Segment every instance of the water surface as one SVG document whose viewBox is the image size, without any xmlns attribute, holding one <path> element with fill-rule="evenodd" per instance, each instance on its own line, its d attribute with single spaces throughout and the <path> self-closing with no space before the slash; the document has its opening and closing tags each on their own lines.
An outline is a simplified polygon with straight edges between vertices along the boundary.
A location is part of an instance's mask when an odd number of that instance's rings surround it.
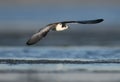
<svg viewBox="0 0 120 82">
<path fill-rule="evenodd" d="M 27 69 L 33 70 L 35 69 L 40 72 L 65 72 L 70 71 L 68 72 L 77 71 L 120 71 L 119 66 L 120 68 L 120 48 L 118 47 L 1 47 L 0 50 L 0 61 L 1 65 L 0 69 L 2 70 L 4 69 L 9 70 L 13 69 L 14 70 L 19 70 L 23 69 L 24 70 L 29 70 Z"/>
</svg>

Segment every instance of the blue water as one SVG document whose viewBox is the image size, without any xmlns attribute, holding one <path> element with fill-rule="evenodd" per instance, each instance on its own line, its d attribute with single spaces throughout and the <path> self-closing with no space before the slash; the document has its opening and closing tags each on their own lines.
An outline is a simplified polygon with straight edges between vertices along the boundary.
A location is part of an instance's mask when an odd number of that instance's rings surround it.
<svg viewBox="0 0 120 82">
<path fill-rule="evenodd" d="M 20 63 L 14 64 L 5 63 L 0 64 L 1 65 L 0 69 L 4 69 L 3 68 L 8 70 L 12 69 L 36 69 L 43 72 L 45 71 L 49 72 L 47 71 L 76 71 L 74 70 L 81 71 L 89 70 L 92 71 L 102 71 L 100 70 L 109 71 L 120 71 L 119 66 L 120 68 L 120 62 L 119 64 L 120 58 L 120 48 L 118 47 L 0 47 L 0 59 L 9 59 L 28 60 L 32 61 L 37 60 L 42 60 L 40 61 L 47 60 L 51 61 L 54 60 L 59 60 L 63 61 L 67 60 L 71 61 L 75 61 L 75 60 L 83 62 L 84 61 L 103 61 L 108 61 L 108 63 L 85 63 L 87 64 L 81 63 L 72 63 L 74 64 L 68 63 L 57 63 L 57 62 L 54 64 L 48 62 L 47 64 L 42 63 L 38 64 L 39 63 L 34 64 L 30 63 L 29 64 L 27 63 L 23 64 L 25 63 L 19 64 Z M 113 61 L 113 62 L 114 63 L 109 63 L 109 61 Z M 114 61 L 118 61 L 116 64 Z"/>
<path fill-rule="evenodd" d="M 37 59 L 35 58 L 40 59 L 88 59 L 86 60 L 93 59 L 120 59 L 120 48 L 115 48 L 99 47 L 0 47 L 0 58 L 33 58 Z"/>
</svg>

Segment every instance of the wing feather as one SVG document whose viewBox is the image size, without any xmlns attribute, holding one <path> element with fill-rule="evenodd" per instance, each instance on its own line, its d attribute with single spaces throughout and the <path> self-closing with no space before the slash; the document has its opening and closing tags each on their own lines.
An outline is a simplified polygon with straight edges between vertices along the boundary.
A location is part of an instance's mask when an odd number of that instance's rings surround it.
<svg viewBox="0 0 120 82">
<path fill-rule="evenodd" d="M 74 23 L 87 24 L 94 24 L 99 23 L 105 20 L 101 19 L 96 19 L 94 20 L 90 20 L 78 21 L 64 21 L 60 23 Z"/>
<path fill-rule="evenodd" d="M 26 43 L 27 45 L 31 45 L 36 43 L 47 35 L 47 33 L 51 30 L 53 26 L 51 25 L 49 26 L 48 26 L 44 28 L 43 28 L 36 33 L 32 35 L 32 36 Z"/>
</svg>

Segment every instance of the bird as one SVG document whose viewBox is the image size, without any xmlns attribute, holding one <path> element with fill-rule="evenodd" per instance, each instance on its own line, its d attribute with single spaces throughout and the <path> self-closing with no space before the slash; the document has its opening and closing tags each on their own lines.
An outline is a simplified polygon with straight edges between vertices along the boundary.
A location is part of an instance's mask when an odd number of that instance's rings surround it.
<svg viewBox="0 0 120 82">
<path fill-rule="evenodd" d="M 66 24 L 72 23 L 85 24 L 96 24 L 101 22 L 105 20 L 103 19 L 96 19 L 92 20 L 88 20 L 76 21 L 65 21 L 59 22 L 51 23 L 47 25 L 43 28 L 42 28 L 37 32 L 32 35 L 26 43 L 28 45 L 32 45 L 36 43 L 45 37 L 48 33 L 49 32 L 52 30 L 55 31 L 62 31 L 67 29 L 70 27 Z"/>
</svg>

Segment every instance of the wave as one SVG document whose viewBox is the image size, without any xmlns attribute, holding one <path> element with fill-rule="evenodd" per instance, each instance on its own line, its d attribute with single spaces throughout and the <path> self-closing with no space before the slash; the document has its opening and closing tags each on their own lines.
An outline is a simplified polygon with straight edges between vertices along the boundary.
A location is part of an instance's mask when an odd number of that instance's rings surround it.
<svg viewBox="0 0 120 82">
<path fill-rule="evenodd" d="M 92 70 L 94 71 L 85 69 L 80 69 L 66 70 L 52 70 L 48 71 L 47 69 L 47 71 L 43 71 L 42 69 L 42 71 L 38 70 L 23 70 L 19 69 L 16 69 L 12 70 L 0 70 L 0 73 L 77 73 L 82 72 L 86 73 L 84 72 L 89 73 L 87 72 L 92 73 L 120 73 L 120 70 Z"/>
<path fill-rule="evenodd" d="M 99 60 L 101 59 L 97 60 L 88 60 L 74 59 L 0 59 L 0 64 L 93 64 L 97 63 L 95 64 L 100 63 L 106 64 L 107 62 L 107 64 L 112 63 L 120 63 L 120 59 L 103 59 Z"/>
</svg>

